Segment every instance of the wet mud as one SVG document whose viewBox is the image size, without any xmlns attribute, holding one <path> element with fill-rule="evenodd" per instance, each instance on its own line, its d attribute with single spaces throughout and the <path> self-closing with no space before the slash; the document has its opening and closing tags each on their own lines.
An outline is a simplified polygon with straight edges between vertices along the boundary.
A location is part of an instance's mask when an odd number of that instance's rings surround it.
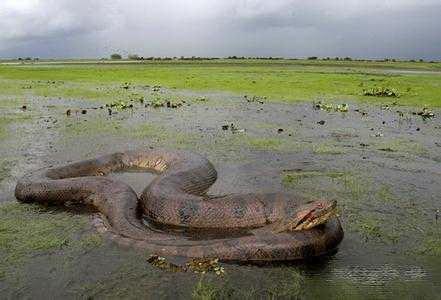
<svg viewBox="0 0 441 300">
<path fill-rule="evenodd" d="M 416 113 L 423 107 L 401 107 L 386 99 L 379 105 L 348 102 L 348 112 L 317 110 L 312 103 L 288 104 L 267 103 L 263 100 L 250 102 L 242 96 L 214 92 L 201 94 L 188 91 L 157 89 L 133 86 L 130 90 L 144 97 L 143 102 L 137 100 L 127 103 L 133 107 L 112 108 L 112 114 L 104 104 L 88 101 L 31 97 L 26 100 L 26 110 L 20 99 L 0 104 L 0 115 L 11 117 L 0 137 L 0 200 L 2 207 L 15 201 L 13 190 L 17 179 L 28 171 L 94 157 L 102 154 L 145 147 L 189 149 L 205 155 L 215 164 L 219 179 L 210 190 L 211 194 L 258 192 L 289 191 L 313 198 L 337 199 L 346 236 L 337 252 L 316 261 L 273 265 L 225 265 L 225 276 L 173 273 L 158 269 L 147 262 L 148 252 L 144 255 L 118 246 L 107 240 L 96 241 L 87 212 L 72 211 L 58 227 L 74 229 L 65 242 L 53 247 L 36 247 L 34 252 L 23 254 L 23 260 L 3 259 L 0 275 L 0 294 L 7 298 L 36 298 L 59 297 L 76 298 L 137 297 L 249 298 L 264 297 L 309 298 L 329 296 L 334 297 L 387 298 L 401 293 L 431 297 L 441 292 L 441 155 L 441 111 L 434 110 L 434 117 L 425 119 Z M 138 194 L 156 175 L 130 172 L 109 175 L 129 183 Z M 2 222 L 0 229 L 0 237 L 5 247 L 0 246 L 0 253 L 11 255 L 11 223 Z M 146 105 L 159 96 L 165 99 L 184 100 L 183 105 L 176 107 Z M 36 215 L 47 214 L 48 218 L 61 212 L 50 208 L 42 208 Z M 18 219 L 33 218 L 33 212 L 24 214 L 14 207 Z M 55 229 L 48 225 L 47 232 Z M 5 208 L 2 213 L 11 213 Z"/>
</svg>

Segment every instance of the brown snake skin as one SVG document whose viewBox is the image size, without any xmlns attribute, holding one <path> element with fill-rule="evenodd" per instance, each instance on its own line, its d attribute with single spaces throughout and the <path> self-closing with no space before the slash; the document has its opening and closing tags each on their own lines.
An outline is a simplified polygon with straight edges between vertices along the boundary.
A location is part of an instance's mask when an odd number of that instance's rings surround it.
<svg viewBox="0 0 441 300">
<path fill-rule="evenodd" d="M 142 150 L 116 153 L 55 168 L 51 168 L 31 173 L 18 181 L 15 192 L 16 198 L 20 201 L 53 204 L 79 203 L 92 206 L 104 216 L 110 236 L 119 243 L 165 256 L 179 256 L 193 258 L 218 258 L 224 261 L 277 261 L 302 259 L 322 255 L 336 248 L 344 236 L 338 217 L 334 217 L 310 230 L 275 232 L 260 229 L 290 218 L 302 208 L 303 199 L 284 193 L 260 194 L 236 194 L 213 197 L 205 193 L 216 180 L 217 174 L 212 164 L 202 156 L 188 152 L 159 150 Z M 103 176 L 110 173 L 134 168 L 159 174 L 151 184 L 145 188 L 139 200 L 132 188 L 125 183 Z M 205 235 L 187 233 L 200 231 L 215 232 L 223 234 L 208 238 L 200 238 Z M 148 227 L 140 216 L 140 211 L 148 221 Z"/>
</svg>

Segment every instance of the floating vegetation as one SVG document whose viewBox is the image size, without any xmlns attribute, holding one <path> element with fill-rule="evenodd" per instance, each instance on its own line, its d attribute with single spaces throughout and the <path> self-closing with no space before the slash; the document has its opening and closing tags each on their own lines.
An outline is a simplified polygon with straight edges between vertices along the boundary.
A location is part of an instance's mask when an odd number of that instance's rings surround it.
<svg viewBox="0 0 441 300">
<path fill-rule="evenodd" d="M 238 127 L 232 123 L 231 124 L 227 125 L 229 124 L 222 125 L 222 130 L 227 131 L 227 130 L 231 130 L 232 133 L 241 133 L 245 132 L 245 129 L 242 129 Z"/>
<path fill-rule="evenodd" d="M 203 274 L 211 272 L 219 276 L 224 275 L 225 271 L 223 267 L 219 265 L 219 259 L 191 259 L 182 265 L 175 264 L 169 261 L 165 258 L 157 255 L 151 255 L 147 261 L 156 267 L 167 271 L 174 272 L 190 272 Z"/>
<path fill-rule="evenodd" d="M 156 96 L 150 103 L 151 106 L 155 108 L 164 107 L 172 108 L 176 108 L 180 107 L 186 103 L 186 101 L 185 100 L 175 99 L 169 99 L 158 96 Z"/>
<path fill-rule="evenodd" d="M 382 87 L 373 87 L 375 88 L 365 90 L 364 88 L 363 93 L 364 96 L 385 97 L 392 97 L 396 98 L 400 96 L 397 90 L 392 88 Z"/>
<path fill-rule="evenodd" d="M 415 112 L 413 112 L 414 115 L 418 115 L 422 117 L 424 120 L 427 119 L 434 118 L 435 116 L 435 114 L 430 110 L 426 107 L 425 106 L 422 110 Z"/>
<path fill-rule="evenodd" d="M 129 96 L 129 100 L 134 102 L 138 102 L 142 104 L 143 104 L 145 99 L 144 96 L 136 93 L 134 93 Z"/>
<path fill-rule="evenodd" d="M 117 110 L 124 110 L 129 108 L 133 108 L 133 104 L 128 104 L 127 102 L 120 100 L 118 100 L 106 105 L 106 107 L 111 108 L 113 108 Z"/>
<path fill-rule="evenodd" d="M 344 104 L 340 104 L 334 105 L 336 104 L 327 103 L 320 101 L 316 102 L 314 102 L 313 105 L 314 109 L 318 110 L 322 110 L 330 112 L 330 111 L 343 112 L 347 112 L 349 111 L 349 107 L 348 104 L 342 103 Z"/>
<path fill-rule="evenodd" d="M 247 102 L 256 102 L 262 104 L 265 102 L 263 101 L 267 99 L 266 97 L 254 96 L 250 97 L 252 96 L 245 95 L 244 97 Z"/>
</svg>

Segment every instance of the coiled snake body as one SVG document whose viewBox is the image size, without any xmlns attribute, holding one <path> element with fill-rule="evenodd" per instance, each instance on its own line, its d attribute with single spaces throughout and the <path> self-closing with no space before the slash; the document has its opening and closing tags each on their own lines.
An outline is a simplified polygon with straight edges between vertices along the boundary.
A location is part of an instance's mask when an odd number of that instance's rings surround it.
<svg viewBox="0 0 441 300">
<path fill-rule="evenodd" d="M 217 177 L 216 171 L 211 163 L 203 157 L 189 152 L 156 150 L 143 150 L 116 153 L 55 168 L 46 169 L 32 173 L 20 179 L 16 187 L 15 194 L 18 201 L 54 204 L 79 203 L 92 206 L 104 215 L 110 235 L 120 243 L 161 255 L 195 258 L 218 258 L 224 261 L 269 261 L 303 259 L 324 254 L 335 248 L 343 238 L 343 232 L 338 218 L 334 216 L 335 202 L 323 200 L 307 203 L 296 196 L 283 193 L 261 194 L 235 194 L 213 197 L 206 193 Z M 145 189 L 139 199 L 130 186 L 117 180 L 106 177 L 108 173 L 135 168 L 159 174 Z M 214 232 L 223 234 L 207 239 L 197 237 L 205 237 L 199 232 Z M 140 217 L 140 212 L 153 225 L 147 227 Z"/>
</svg>

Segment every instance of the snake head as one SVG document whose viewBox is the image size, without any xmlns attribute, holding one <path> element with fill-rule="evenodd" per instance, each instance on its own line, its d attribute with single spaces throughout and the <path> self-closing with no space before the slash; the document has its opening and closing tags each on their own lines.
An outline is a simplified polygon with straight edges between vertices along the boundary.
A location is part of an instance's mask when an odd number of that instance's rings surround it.
<svg viewBox="0 0 441 300">
<path fill-rule="evenodd" d="M 279 223 L 273 232 L 294 231 L 307 230 L 324 223 L 333 217 L 337 214 L 337 201 L 322 200 L 318 200 L 299 206 L 293 217 L 286 221 Z"/>
</svg>

